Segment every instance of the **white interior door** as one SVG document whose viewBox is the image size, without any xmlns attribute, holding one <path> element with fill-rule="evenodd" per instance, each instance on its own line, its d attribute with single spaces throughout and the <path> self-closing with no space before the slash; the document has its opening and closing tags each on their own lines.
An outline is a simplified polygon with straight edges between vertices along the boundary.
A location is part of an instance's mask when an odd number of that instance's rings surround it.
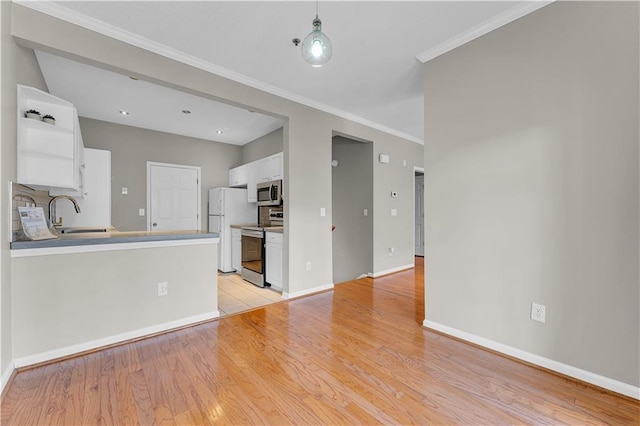
<svg viewBox="0 0 640 426">
<path fill-rule="evenodd" d="M 415 221 L 414 219 L 415 227 L 415 256 L 424 256 L 424 175 L 420 176 L 415 176 Z"/>
<path fill-rule="evenodd" d="M 200 210 L 200 167 L 155 163 L 148 162 L 148 210 L 149 214 L 148 229 L 154 231 L 181 230 L 200 230 L 199 214 Z"/>
</svg>

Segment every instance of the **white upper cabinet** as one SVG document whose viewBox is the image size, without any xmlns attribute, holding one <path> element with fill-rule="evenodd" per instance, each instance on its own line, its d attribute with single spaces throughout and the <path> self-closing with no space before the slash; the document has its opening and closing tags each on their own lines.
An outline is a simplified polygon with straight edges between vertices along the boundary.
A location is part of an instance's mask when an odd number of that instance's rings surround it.
<svg viewBox="0 0 640 426">
<path fill-rule="evenodd" d="M 17 113 L 18 117 L 17 134 L 17 182 L 39 190 L 66 190 L 77 191 L 77 195 L 81 195 L 83 188 L 83 144 L 76 110 L 73 104 L 34 88 L 18 85 L 18 98 Z M 55 124 L 50 124 L 40 120 L 25 117 L 27 110 L 38 110 L 42 116 L 49 115 L 55 117 Z"/>
<path fill-rule="evenodd" d="M 229 170 L 229 187 L 246 187 L 248 195 L 248 202 L 257 202 L 257 183 L 283 179 L 283 152 L 282 152 L 239 166 Z"/>
<path fill-rule="evenodd" d="M 248 202 L 253 203 L 257 202 L 257 183 L 259 179 L 260 168 L 259 167 L 259 161 L 254 161 L 254 162 L 246 164 L 247 184 L 247 194 Z"/>
<path fill-rule="evenodd" d="M 283 178 L 283 154 L 281 151 L 280 153 L 272 155 L 263 159 L 259 160 L 260 166 L 260 182 L 265 182 L 274 180 L 278 180 Z"/>
<path fill-rule="evenodd" d="M 247 165 L 242 165 L 229 170 L 229 187 L 246 187 L 248 182 L 247 177 Z"/>
</svg>

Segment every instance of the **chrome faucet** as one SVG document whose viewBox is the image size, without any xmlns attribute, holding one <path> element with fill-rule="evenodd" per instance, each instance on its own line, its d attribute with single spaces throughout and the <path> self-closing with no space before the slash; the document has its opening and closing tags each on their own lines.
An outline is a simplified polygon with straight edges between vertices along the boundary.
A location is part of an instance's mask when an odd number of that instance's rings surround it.
<svg viewBox="0 0 640 426">
<path fill-rule="evenodd" d="M 65 195 L 60 195 L 52 198 L 49 202 L 49 216 L 52 226 L 62 226 L 62 216 L 59 222 L 57 221 L 56 208 L 56 204 L 57 200 L 62 199 L 67 199 L 73 203 L 76 213 L 80 213 L 80 208 L 76 200 L 72 197 Z"/>
</svg>

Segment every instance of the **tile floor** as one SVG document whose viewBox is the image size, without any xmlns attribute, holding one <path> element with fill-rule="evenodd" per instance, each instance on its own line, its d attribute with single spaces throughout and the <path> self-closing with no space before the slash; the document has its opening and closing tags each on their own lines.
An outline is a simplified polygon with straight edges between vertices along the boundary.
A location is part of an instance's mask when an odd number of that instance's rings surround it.
<svg viewBox="0 0 640 426">
<path fill-rule="evenodd" d="M 221 316 L 224 316 L 252 309 L 263 306 L 283 300 L 280 292 L 267 288 L 261 288 L 254 285 L 243 280 L 239 274 L 232 273 L 226 274 L 218 273 L 218 305 Z"/>
</svg>

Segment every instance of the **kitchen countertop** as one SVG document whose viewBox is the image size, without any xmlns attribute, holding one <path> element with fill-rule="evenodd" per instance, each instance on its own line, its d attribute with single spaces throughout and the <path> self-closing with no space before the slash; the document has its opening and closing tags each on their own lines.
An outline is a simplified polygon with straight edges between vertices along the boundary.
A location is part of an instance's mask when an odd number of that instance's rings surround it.
<svg viewBox="0 0 640 426">
<path fill-rule="evenodd" d="M 64 247 L 76 246 L 133 243 L 159 241 L 189 240 L 213 238 L 219 238 L 219 234 L 205 231 L 185 230 L 181 231 L 134 231 L 122 232 L 118 231 L 100 232 L 94 232 L 70 234 L 60 234 L 58 239 L 34 241 L 27 240 L 23 241 L 15 241 L 10 244 L 11 250 Z"/>
<path fill-rule="evenodd" d="M 233 228 L 240 229 L 244 227 L 259 227 L 259 225 L 254 223 L 255 224 L 231 224 L 230 227 Z"/>
<path fill-rule="evenodd" d="M 264 230 L 265 232 L 282 233 L 283 233 L 283 226 L 271 226 L 269 227 L 265 227 Z"/>
<path fill-rule="evenodd" d="M 240 229 L 245 228 L 252 228 L 258 230 L 263 230 L 266 232 L 270 232 L 283 233 L 283 226 L 262 226 L 258 224 L 235 224 L 229 226 L 232 228 Z"/>
</svg>

